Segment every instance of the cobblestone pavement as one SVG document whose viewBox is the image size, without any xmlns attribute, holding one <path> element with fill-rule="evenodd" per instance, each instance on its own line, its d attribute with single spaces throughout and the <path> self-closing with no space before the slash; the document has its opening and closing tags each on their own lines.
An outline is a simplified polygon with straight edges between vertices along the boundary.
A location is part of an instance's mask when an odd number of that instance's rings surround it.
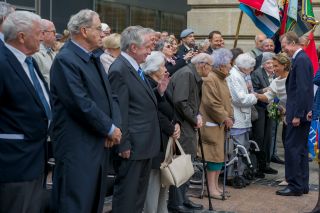
<svg viewBox="0 0 320 213">
<path fill-rule="evenodd" d="M 317 203 L 318 195 L 318 164 L 314 162 L 309 162 L 310 170 L 310 190 L 309 194 L 298 197 L 285 197 L 276 195 L 275 191 L 281 188 L 278 184 L 280 179 L 284 179 L 284 165 L 271 163 L 271 167 L 278 170 L 278 175 L 268 175 L 263 179 L 258 179 L 254 181 L 247 187 L 240 189 L 235 189 L 232 187 L 227 187 L 226 190 L 230 192 L 231 197 L 224 201 L 212 199 L 213 208 L 219 212 L 251 213 L 303 213 L 311 211 Z M 202 203 L 208 210 L 208 200 L 207 196 L 202 199 L 193 197 L 192 200 L 197 203 Z M 277 144 L 279 156 L 283 159 L 283 155 L 284 153 L 282 143 Z M 110 198 L 106 199 L 105 212 L 110 211 Z M 196 196 L 200 195 L 199 190 L 193 189 L 190 193 Z M 203 213 L 211 211 L 197 211 Z"/>
</svg>

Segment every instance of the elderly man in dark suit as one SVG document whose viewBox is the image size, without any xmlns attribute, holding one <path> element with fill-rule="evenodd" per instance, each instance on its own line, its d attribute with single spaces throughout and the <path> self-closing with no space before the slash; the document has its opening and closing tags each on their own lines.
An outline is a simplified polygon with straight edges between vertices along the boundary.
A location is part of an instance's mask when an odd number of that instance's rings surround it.
<svg viewBox="0 0 320 213">
<path fill-rule="evenodd" d="M 0 49 L 0 153 L 0 213 L 14 213 L 41 212 L 41 202 L 46 160 L 46 143 L 51 115 L 48 87 L 36 63 L 31 57 L 34 53 L 38 51 L 41 40 L 41 32 L 40 17 L 30 12 L 22 11 L 18 11 L 10 14 L 6 19 L 2 26 L 4 37 L 6 42 Z"/>
<path fill-rule="evenodd" d="M 111 147 L 119 142 L 121 137 L 119 112 L 118 107 L 111 92 L 111 88 L 105 72 L 99 58 L 91 52 L 102 45 L 102 35 L 101 24 L 98 13 L 88 9 L 80 11 L 71 17 L 68 23 L 68 29 L 71 35 L 71 40 L 66 43 L 54 61 L 50 72 L 53 114 L 53 132 L 51 138 L 53 142 L 56 165 L 54 172 L 53 183 L 53 205 L 56 212 L 84 213 L 91 212 L 102 212 L 106 187 L 105 184 L 106 179 L 105 172 L 107 148 Z"/>
<path fill-rule="evenodd" d="M 300 196 L 309 192 L 309 176 L 308 153 L 307 143 L 310 126 L 310 123 L 307 118 L 307 114 L 311 111 L 313 102 L 313 67 L 311 62 L 304 50 L 300 48 L 298 36 L 293 32 L 287 32 L 281 39 L 282 50 L 292 57 L 292 66 L 286 81 L 286 91 L 287 95 L 286 112 L 286 117 L 287 127 L 285 147 L 285 174 L 288 185 L 287 187 L 276 192 L 277 195 L 288 196 Z"/>
<path fill-rule="evenodd" d="M 211 71 L 213 62 L 211 56 L 205 53 L 201 53 L 191 59 L 191 63 L 178 70 L 171 78 L 170 88 L 173 92 L 173 100 L 177 115 L 181 123 L 181 133 L 180 142 L 185 153 L 190 154 L 195 158 L 197 151 L 197 131 L 202 125 L 202 118 L 199 112 L 199 109 L 201 100 L 202 78 L 208 76 L 209 72 Z M 193 212 L 193 210 L 199 210 L 203 208 L 201 204 L 196 204 L 187 198 L 186 194 L 189 184 L 188 182 L 178 188 L 174 187 L 170 187 L 168 207 L 169 210 L 175 212 Z"/>
<path fill-rule="evenodd" d="M 3 46 L 4 42 L 4 36 L 2 32 L 2 25 L 7 16 L 15 10 L 15 8 L 11 5 L 8 3 L 4 2 L 0 2 L 0 47 Z"/>
<path fill-rule="evenodd" d="M 168 77 L 163 79 L 158 85 L 155 94 L 139 65 L 145 61 L 147 56 L 150 54 L 152 46 L 152 37 L 154 32 L 149 29 L 138 26 L 130 26 L 122 32 L 120 41 L 121 55 L 114 61 L 109 70 L 109 78 L 113 92 L 118 95 L 122 121 L 122 128 L 123 136 L 117 150 L 118 157 L 115 161 L 115 168 L 117 176 L 115 182 L 112 209 L 112 213 L 138 213 L 142 212 L 145 200 L 150 172 L 152 163 L 151 159 L 157 156 L 160 151 L 161 141 L 161 137 L 158 114 L 158 101 L 161 101 L 161 97 L 166 89 L 168 82 Z"/>
</svg>

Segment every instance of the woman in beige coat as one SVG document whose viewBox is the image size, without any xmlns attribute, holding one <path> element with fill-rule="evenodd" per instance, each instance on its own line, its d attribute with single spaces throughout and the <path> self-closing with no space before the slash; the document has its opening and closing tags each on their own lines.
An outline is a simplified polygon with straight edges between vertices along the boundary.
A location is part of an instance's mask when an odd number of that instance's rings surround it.
<svg viewBox="0 0 320 213">
<path fill-rule="evenodd" d="M 208 77 L 203 79 L 201 104 L 200 107 L 200 111 L 203 117 L 204 125 L 201 129 L 202 140 L 205 158 L 207 162 L 208 177 L 208 181 L 211 197 L 217 199 L 222 199 L 221 195 L 222 191 L 218 185 L 218 180 L 221 169 L 224 163 L 224 152 L 225 130 L 230 129 L 233 125 L 233 111 L 231 103 L 231 97 L 227 83 L 225 79 L 229 74 L 231 67 L 232 52 L 224 48 L 221 49 L 214 51 L 212 55 L 214 63 L 213 70 Z"/>
</svg>

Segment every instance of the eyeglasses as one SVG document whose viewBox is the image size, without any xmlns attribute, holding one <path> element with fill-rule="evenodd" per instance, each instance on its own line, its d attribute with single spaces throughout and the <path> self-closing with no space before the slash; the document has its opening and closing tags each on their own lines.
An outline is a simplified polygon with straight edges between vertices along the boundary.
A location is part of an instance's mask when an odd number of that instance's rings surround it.
<svg viewBox="0 0 320 213">
<path fill-rule="evenodd" d="M 96 27 L 92 26 L 93 27 L 85 27 L 85 29 L 92 29 L 97 31 L 102 32 L 102 27 L 100 26 Z"/>
<path fill-rule="evenodd" d="M 43 32 L 49 33 L 53 33 L 56 34 L 56 30 L 44 30 Z"/>
</svg>

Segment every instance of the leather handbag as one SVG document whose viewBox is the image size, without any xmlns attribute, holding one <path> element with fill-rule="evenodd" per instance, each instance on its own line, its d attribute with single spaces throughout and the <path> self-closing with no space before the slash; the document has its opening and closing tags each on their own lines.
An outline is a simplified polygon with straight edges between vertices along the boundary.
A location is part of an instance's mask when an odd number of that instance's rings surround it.
<svg viewBox="0 0 320 213">
<path fill-rule="evenodd" d="M 178 187 L 180 186 L 189 180 L 194 173 L 194 170 L 190 154 L 185 154 L 178 140 L 175 140 L 171 137 L 170 136 L 166 150 L 165 158 L 163 164 L 162 162 L 160 167 L 161 175 L 161 184 L 165 186 L 170 186 L 172 185 Z M 181 155 L 174 155 L 173 152 L 173 143 L 175 143 L 180 151 Z"/>
</svg>

